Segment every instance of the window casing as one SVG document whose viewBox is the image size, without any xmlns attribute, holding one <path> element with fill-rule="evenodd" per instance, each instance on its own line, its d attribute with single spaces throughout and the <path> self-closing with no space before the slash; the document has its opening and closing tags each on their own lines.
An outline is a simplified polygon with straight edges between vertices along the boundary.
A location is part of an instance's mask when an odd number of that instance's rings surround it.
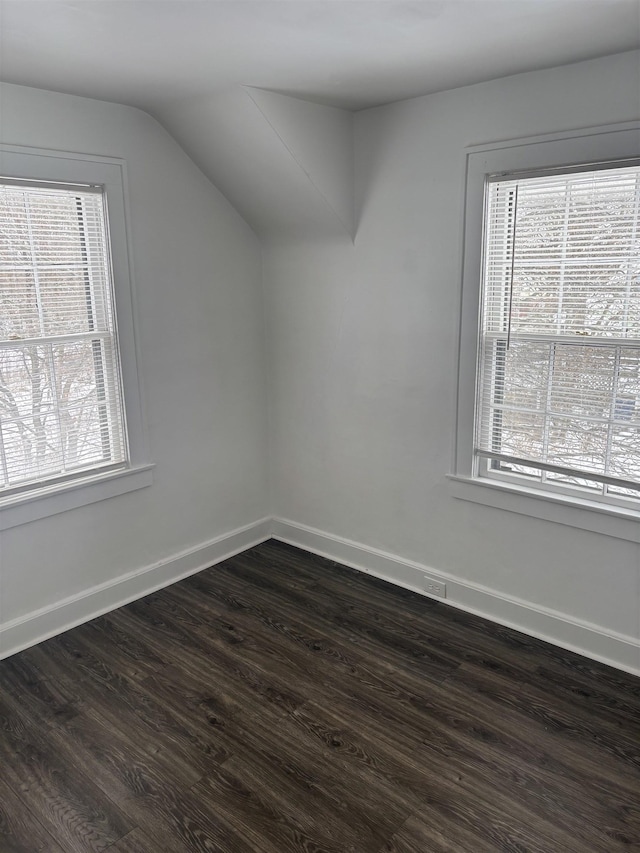
<svg viewBox="0 0 640 853">
<path fill-rule="evenodd" d="M 127 466 L 128 457 L 121 389 L 106 211 L 101 187 L 38 184 L 0 179 L 0 495 L 8 495 L 104 469 Z"/>
<path fill-rule="evenodd" d="M 535 473 L 497 470 L 495 464 L 474 452 L 480 438 L 476 403 L 478 396 L 478 356 L 482 351 L 482 286 L 486 258 L 484 253 L 485 189 L 488 180 L 518 179 L 618 165 L 631 165 L 640 163 L 640 122 L 619 124 L 473 146 L 465 152 L 465 193 L 462 283 L 458 319 L 456 405 L 452 452 L 452 467 L 448 478 L 450 494 L 459 499 L 633 541 L 640 543 L 639 502 L 623 494 L 619 503 L 611 495 L 604 501 L 593 489 L 576 483 L 556 482 L 556 478 Z M 619 401 L 616 414 L 628 416 L 630 409 Z"/>
<path fill-rule="evenodd" d="M 129 251 L 130 244 L 126 163 L 116 158 L 0 144 L 0 174 L 8 187 L 70 192 L 62 206 L 77 215 L 62 228 L 65 236 L 63 249 L 74 271 L 67 270 L 68 287 L 55 263 L 48 269 L 38 302 L 35 291 L 32 253 L 23 239 L 21 257 L 13 257 L 24 269 L 13 271 L 12 297 L 0 289 L 0 358 L 10 352 L 27 355 L 28 366 L 34 353 L 44 375 L 40 377 L 41 401 L 36 399 L 36 418 L 46 410 L 49 423 L 39 435 L 52 443 L 57 428 L 58 454 L 49 449 L 20 481 L 14 465 L 12 482 L 0 488 L 0 531 L 11 527 L 148 486 L 153 482 L 136 348 L 134 283 Z M 56 362 L 55 347 L 79 357 L 67 359 L 77 370 L 62 388 Z M 20 415 L 30 417 L 31 391 L 28 386 Z M 61 416 L 76 415 L 76 424 L 67 417 L 66 432 L 54 423 Z M 40 246 L 50 249 L 54 228 L 48 238 L 40 239 Z M 19 303 L 25 307 L 25 315 L 17 318 Z M 22 276 L 21 286 L 15 287 L 17 272 Z M 10 306 L 12 317 L 8 321 L 5 306 Z M 37 459 L 36 449 L 31 448 L 31 460 Z M 86 428 L 81 442 L 79 426 Z M 59 464 L 41 466 L 42 460 Z M 59 415 L 52 414 L 57 404 Z"/>
<path fill-rule="evenodd" d="M 640 166 L 623 163 L 596 169 L 563 170 L 528 177 L 504 176 L 489 178 L 486 182 L 483 273 L 474 451 L 478 476 L 502 478 L 541 488 L 570 492 L 609 502 L 638 502 L 640 492 Z"/>
</svg>

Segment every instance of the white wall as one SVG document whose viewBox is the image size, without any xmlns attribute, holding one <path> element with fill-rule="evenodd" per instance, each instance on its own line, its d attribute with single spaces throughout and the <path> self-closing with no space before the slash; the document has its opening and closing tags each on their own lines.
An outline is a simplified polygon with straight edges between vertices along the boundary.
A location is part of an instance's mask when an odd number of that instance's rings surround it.
<svg viewBox="0 0 640 853">
<path fill-rule="evenodd" d="M 479 585 L 542 613 L 549 608 L 576 625 L 590 624 L 605 635 L 625 635 L 632 644 L 640 635 L 640 557 L 637 544 L 452 498 L 446 478 L 451 465 L 456 367 L 456 335 L 461 275 L 465 146 L 640 118 L 640 67 L 638 54 L 625 54 L 557 69 L 526 74 L 361 112 L 356 117 L 356 213 L 360 219 L 354 247 L 347 239 L 321 243 L 270 242 L 265 253 L 268 330 L 271 364 L 273 505 L 274 515 L 450 574 L 465 584 Z M 335 551 L 335 540 L 287 529 L 291 538 Z M 640 665 L 640 653 L 632 648 L 626 666 Z"/>
<path fill-rule="evenodd" d="M 0 533 L 0 653 L 82 619 L 128 595 L 141 594 L 156 577 L 159 583 L 268 532 L 264 525 L 225 540 L 225 534 L 272 514 L 294 524 L 274 526 L 275 533 L 411 584 L 413 563 L 447 574 L 451 599 L 511 622 L 564 643 L 584 649 L 640 671 L 640 551 L 632 542 L 454 499 L 448 487 L 454 415 L 457 316 L 461 273 L 465 149 L 466 145 L 636 119 L 640 110 L 640 59 L 628 54 L 554 70 L 523 75 L 362 112 L 356 116 L 357 234 L 354 246 L 346 233 L 324 231 L 309 239 L 268 240 L 264 246 L 265 305 L 261 292 L 260 246 L 246 224 L 153 118 L 131 108 L 11 86 L 0 86 L 0 138 L 2 142 L 122 157 L 128 164 L 140 360 L 155 476 L 153 486 Z M 589 647 L 589 632 L 605 639 Z M 271 469 L 271 501 L 268 496 L 267 458 Z M 130 573 L 159 566 L 136 578 Z"/>
<path fill-rule="evenodd" d="M 225 195 L 260 236 L 279 234 L 323 240 L 333 235 L 353 232 L 353 116 L 351 112 L 248 87 L 169 101 L 159 109 L 158 118 L 200 168 Z"/>
<path fill-rule="evenodd" d="M 353 113 L 344 109 L 335 108 L 264 90 L 251 88 L 248 92 L 305 174 L 350 235 L 354 231 L 353 164 Z"/>
<path fill-rule="evenodd" d="M 8 85 L 0 88 L 0 139 L 7 143 L 119 157 L 127 161 L 141 378 L 145 397 L 152 461 L 156 463 L 153 486 L 7 530 L 0 534 L 0 619 L 5 625 L 92 589 L 200 546 L 237 528 L 253 523 L 267 515 L 265 382 L 260 248 L 254 233 L 159 124 L 148 115 L 128 107 Z M 182 570 L 198 563 L 196 554 L 178 564 Z M 97 603 L 109 605 L 109 594 Z"/>
</svg>

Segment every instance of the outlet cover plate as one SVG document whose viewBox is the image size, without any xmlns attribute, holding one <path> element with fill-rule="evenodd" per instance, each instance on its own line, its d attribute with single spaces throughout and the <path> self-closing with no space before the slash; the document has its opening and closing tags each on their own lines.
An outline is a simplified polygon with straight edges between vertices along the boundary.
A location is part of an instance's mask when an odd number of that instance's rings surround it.
<svg viewBox="0 0 640 853">
<path fill-rule="evenodd" d="M 432 596 L 442 598 L 446 598 L 446 584 L 442 581 L 429 575 L 423 574 L 423 588 L 426 593 Z"/>
</svg>

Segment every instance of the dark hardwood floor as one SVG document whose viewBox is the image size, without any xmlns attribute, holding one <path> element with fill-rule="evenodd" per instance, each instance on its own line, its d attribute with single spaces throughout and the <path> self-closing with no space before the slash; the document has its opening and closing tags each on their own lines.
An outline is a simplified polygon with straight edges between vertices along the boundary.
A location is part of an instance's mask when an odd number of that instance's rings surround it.
<svg viewBox="0 0 640 853">
<path fill-rule="evenodd" d="M 611 853 L 640 850 L 640 680 L 282 544 L 272 541 L 0 663 L 0 850 L 4 853 L 107 851 L 114 853 L 217 851 L 224 853 L 486 853 L 498 851 L 553 853 Z"/>
</svg>

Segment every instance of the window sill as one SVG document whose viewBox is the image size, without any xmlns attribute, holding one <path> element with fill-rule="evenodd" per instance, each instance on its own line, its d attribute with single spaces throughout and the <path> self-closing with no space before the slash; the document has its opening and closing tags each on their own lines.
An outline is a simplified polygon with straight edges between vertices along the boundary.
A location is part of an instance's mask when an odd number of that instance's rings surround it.
<svg viewBox="0 0 640 853">
<path fill-rule="evenodd" d="M 450 491 L 453 497 L 520 514 L 634 542 L 640 542 L 640 514 L 620 507 L 608 506 L 574 497 L 539 492 L 522 487 L 486 480 L 449 474 Z"/>
<path fill-rule="evenodd" d="M 44 488 L 5 500 L 0 502 L 0 531 L 129 492 L 152 485 L 154 464 L 146 464 L 100 475 L 93 475 L 54 487 Z"/>
</svg>

